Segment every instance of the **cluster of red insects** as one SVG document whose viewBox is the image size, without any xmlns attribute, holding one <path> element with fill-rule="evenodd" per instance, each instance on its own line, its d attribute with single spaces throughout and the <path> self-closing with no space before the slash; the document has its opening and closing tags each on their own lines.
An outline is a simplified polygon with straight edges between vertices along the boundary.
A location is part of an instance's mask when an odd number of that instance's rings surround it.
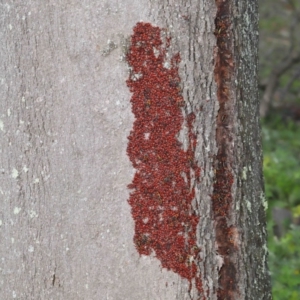
<svg viewBox="0 0 300 300">
<path fill-rule="evenodd" d="M 197 289 L 201 291 L 201 284 L 196 264 L 200 250 L 196 243 L 196 230 L 199 218 L 192 205 L 195 196 L 194 181 L 199 179 L 200 171 L 194 158 L 194 153 L 196 145 L 196 135 L 191 131 L 195 116 L 190 113 L 186 118 L 186 126 L 188 127 L 189 145 L 186 152 L 177 138 L 184 123 L 184 118 L 183 114 L 184 102 L 180 92 L 180 80 L 178 72 L 179 55 L 175 55 L 172 59 L 169 67 L 165 66 L 167 49 L 171 39 L 167 39 L 166 46 L 163 45 L 160 28 L 155 27 L 148 23 L 137 23 L 131 38 L 131 45 L 127 56 L 127 60 L 131 68 L 131 73 L 127 83 L 132 93 L 131 103 L 135 119 L 128 143 L 127 153 L 136 171 L 133 181 L 128 187 L 132 190 L 129 201 L 135 225 L 135 232 L 134 241 L 138 252 L 142 255 L 149 255 L 153 252 L 160 261 L 163 267 L 173 271 L 190 281 L 195 280 Z"/>
</svg>

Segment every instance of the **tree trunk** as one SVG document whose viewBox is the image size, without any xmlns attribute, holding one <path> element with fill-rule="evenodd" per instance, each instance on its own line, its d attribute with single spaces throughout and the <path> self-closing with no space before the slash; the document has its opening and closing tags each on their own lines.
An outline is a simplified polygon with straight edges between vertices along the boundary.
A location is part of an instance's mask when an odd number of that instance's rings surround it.
<svg viewBox="0 0 300 300">
<path fill-rule="evenodd" d="M 271 299 L 267 260 L 265 217 L 266 204 L 263 193 L 262 163 L 258 108 L 257 77 L 257 1 L 210 0 L 193 1 L 137 0 L 115 1 L 18 1 L 5 2 L 1 7 L 1 90 L 0 134 L 1 152 L 0 209 L 1 299 L 110 299 L 115 300 L 166 299 Z"/>
</svg>

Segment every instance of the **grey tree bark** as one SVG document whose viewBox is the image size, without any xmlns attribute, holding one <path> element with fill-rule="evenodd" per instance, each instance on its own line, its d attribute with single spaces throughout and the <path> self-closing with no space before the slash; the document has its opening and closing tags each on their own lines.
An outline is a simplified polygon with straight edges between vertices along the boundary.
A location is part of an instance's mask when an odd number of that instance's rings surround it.
<svg viewBox="0 0 300 300">
<path fill-rule="evenodd" d="M 0 293 L 1 299 L 110 299 L 115 300 L 166 299 L 271 299 L 267 259 L 265 216 L 266 203 L 263 192 L 262 161 L 259 123 L 257 81 L 257 1 L 163 0 L 118 0 L 12 1 L 1 1 L 0 110 L 1 173 L 0 178 Z M 199 219 L 197 227 L 197 244 L 201 250 L 196 262 L 202 286 L 202 291 L 192 282 L 163 267 L 155 255 L 139 256 L 133 241 L 134 223 L 128 203 L 129 193 L 127 186 L 132 180 L 135 171 L 126 153 L 127 141 L 134 119 L 130 102 L 131 94 L 126 84 L 129 74 L 126 57 L 133 28 L 140 21 L 150 23 L 165 30 L 172 38 L 169 56 L 180 52 L 179 71 L 186 112 L 194 112 L 196 118 L 192 131 L 198 136 L 195 157 L 201 170 L 195 197 Z M 187 139 L 187 133 L 183 131 L 182 141 Z"/>
</svg>

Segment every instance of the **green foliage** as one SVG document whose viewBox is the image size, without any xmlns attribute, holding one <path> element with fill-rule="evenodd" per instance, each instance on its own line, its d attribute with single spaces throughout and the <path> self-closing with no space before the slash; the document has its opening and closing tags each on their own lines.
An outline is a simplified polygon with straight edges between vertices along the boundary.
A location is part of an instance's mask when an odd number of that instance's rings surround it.
<svg viewBox="0 0 300 300">
<path fill-rule="evenodd" d="M 264 154 L 264 168 L 266 196 L 271 205 L 278 205 L 282 207 L 292 208 L 300 203 L 300 140 L 298 137 L 300 130 L 300 126 L 292 123 L 287 124 L 278 118 L 273 116 L 274 120 L 263 126 Z"/>
<path fill-rule="evenodd" d="M 261 19 L 260 22 L 260 28 L 277 32 L 279 30 L 287 27 L 287 24 L 283 17 L 280 15 L 278 16 L 274 16 L 267 18 Z"/>
<path fill-rule="evenodd" d="M 280 207 L 291 211 L 294 217 L 300 219 L 300 125 L 287 121 L 292 112 L 287 109 L 289 105 L 300 103 L 300 81 L 297 75 L 300 67 L 299 62 L 289 68 L 279 77 L 272 101 L 272 105 L 282 116 L 277 116 L 273 113 L 263 123 L 264 169 L 266 197 L 269 203 L 268 218 L 268 226 L 269 238 L 268 242 L 269 252 L 269 262 L 272 278 L 273 296 L 275 300 L 300 300 L 300 226 L 290 225 L 291 220 L 286 224 L 282 224 L 286 230 L 284 236 L 279 239 L 273 236 L 273 221 L 271 212 L 274 207 Z M 292 45 L 294 53 L 300 53 L 300 36 L 298 32 L 299 25 L 300 1 L 296 0 L 281 1 L 277 0 L 266 0 L 260 2 L 260 68 L 259 75 L 262 88 L 268 82 L 270 77 L 289 55 Z"/>
<path fill-rule="evenodd" d="M 299 16 L 300 14 L 300 0 L 294 0 L 285 1 L 275 0 L 265 0 L 260 2 L 260 20 L 259 24 L 260 30 L 260 51 L 259 55 L 260 59 L 259 64 L 259 73 L 260 83 L 265 84 L 268 82 L 270 75 L 275 73 L 279 66 L 283 64 L 291 54 L 291 47 L 293 47 L 293 51 L 295 54 L 300 52 L 300 35 L 298 34 L 300 22 Z M 287 68 L 279 77 L 275 92 L 277 91 L 277 97 L 274 96 L 273 103 L 282 104 L 288 102 L 294 102 L 299 100 L 300 81 L 298 75 L 300 64 L 295 62 L 295 63 Z"/>
<path fill-rule="evenodd" d="M 268 244 L 269 250 L 269 264 L 272 278 L 273 294 L 273 300 L 296 300 L 300 299 L 300 228 L 295 226 L 290 229 L 286 235 L 279 240 L 272 235 L 272 228 L 269 228 L 270 235 Z"/>
<path fill-rule="evenodd" d="M 300 299 L 300 226 L 291 225 L 285 235 L 279 239 L 273 235 L 273 221 L 270 212 L 274 206 L 284 207 L 290 209 L 295 217 L 300 217 L 300 138 L 299 140 L 300 125 L 293 123 L 284 123 L 280 117 L 272 115 L 270 119 L 264 122 L 263 127 L 264 168 L 266 196 L 269 202 L 268 225 L 269 238 L 268 242 L 269 254 L 269 263 L 272 279 L 273 300 L 296 300 Z"/>
</svg>

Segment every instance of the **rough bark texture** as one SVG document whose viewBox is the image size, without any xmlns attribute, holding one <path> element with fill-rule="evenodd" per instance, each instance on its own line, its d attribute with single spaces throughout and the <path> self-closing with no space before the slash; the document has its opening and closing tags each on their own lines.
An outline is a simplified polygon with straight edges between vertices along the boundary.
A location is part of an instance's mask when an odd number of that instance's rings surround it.
<svg viewBox="0 0 300 300">
<path fill-rule="evenodd" d="M 1 155 L 0 192 L 0 283 L 1 299 L 110 299 L 117 300 L 164 299 L 271 299 L 266 254 L 265 206 L 261 165 L 261 151 L 258 109 L 257 78 L 257 1 L 182 1 L 139 0 L 81 1 L 77 0 L 49 1 L 7 1 L 1 4 L 0 93 L 0 133 Z M 171 57 L 179 53 L 180 92 L 185 102 L 182 112 L 188 122 L 187 116 L 194 113 L 193 130 L 184 127 L 178 138 L 187 151 L 191 133 L 197 137 L 194 158 L 201 170 L 199 181 L 195 180 L 195 206 L 199 218 L 196 243 L 201 250 L 195 261 L 202 287 L 172 271 L 165 269 L 155 255 L 140 256 L 134 244 L 134 222 L 128 202 L 129 192 L 127 185 L 131 182 L 135 171 L 126 154 L 128 139 L 134 119 L 130 103 L 131 94 L 125 84 L 129 74 L 125 59 L 133 29 L 140 20 L 161 28 L 172 39 L 167 53 Z"/>
</svg>

